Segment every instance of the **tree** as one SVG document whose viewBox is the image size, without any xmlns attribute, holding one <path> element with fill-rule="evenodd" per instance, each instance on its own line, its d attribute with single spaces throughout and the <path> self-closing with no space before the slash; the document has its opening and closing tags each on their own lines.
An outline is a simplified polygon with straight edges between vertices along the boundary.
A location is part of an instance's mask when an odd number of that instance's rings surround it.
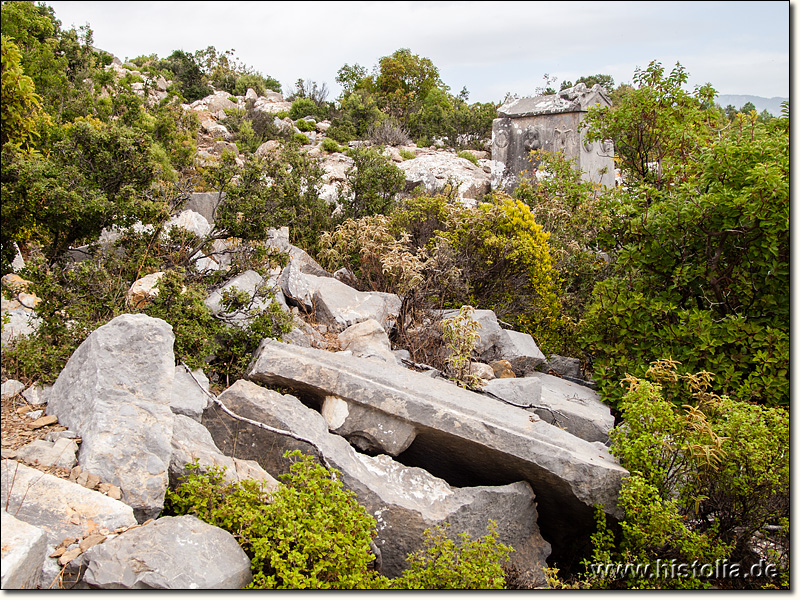
<svg viewBox="0 0 800 600">
<path fill-rule="evenodd" d="M 587 348 L 595 357 L 595 374 L 607 396 L 619 397 L 611 382 L 629 373 L 637 376 L 648 362 L 664 357 L 673 357 L 692 371 L 708 371 L 717 374 L 721 391 L 737 399 L 775 405 L 788 404 L 789 308 L 789 162 L 788 114 L 763 125 L 753 113 L 738 115 L 730 127 L 694 148 L 691 159 L 681 166 L 682 179 L 654 194 L 651 188 L 632 187 L 621 191 L 609 208 L 619 226 L 608 240 L 610 252 L 618 252 L 615 276 L 597 285 L 585 324 Z M 695 120 L 688 117 L 672 135 L 692 139 Z M 689 106 L 690 117 L 697 110 Z"/>
<path fill-rule="evenodd" d="M 21 63 L 21 55 L 17 46 L 9 37 L 2 35 L 2 65 L 1 76 L 2 98 L 0 107 L 1 113 L 0 144 L 12 143 L 23 146 L 29 147 L 34 138 L 38 136 L 36 129 L 38 120 L 41 114 L 41 98 L 35 91 L 33 80 L 29 77 L 23 74 Z"/>
<path fill-rule="evenodd" d="M 157 202 L 147 202 L 142 194 L 155 179 L 156 171 L 151 155 L 151 140 L 145 134 L 117 124 L 107 124 L 93 118 L 79 118 L 59 129 L 60 139 L 49 154 L 25 154 L 11 144 L 4 145 L 2 151 L 2 230 L 3 270 L 7 271 L 6 259 L 14 241 L 21 242 L 36 234 L 44 245 L 47 258 L 52 262 L 76 242 L 96 238 L 104 227 L 130 223 L 135 220 L 150 221 L 164 208 Z"/>
<path fill-rule="evenodd" d="M 666 78 L 663 67 L 656 61 L 652 61 L 646 70 L 637 69 L 633 79 L 637 87 L 626 96 L 625 101 L 614 107 L 590 108 L 583 126 L 587 128 L 587 139 L 594 141 L 610 139 L 614 141 L 615 152 L 620 160 L 620 166 L 629 183 L 642 182 L 659 189 L 685 180 L 685 173 L 700 150 L 714 132 L 716 112 L 702 109 L 703 102 L 712 101 L 717 92 L 708 84 L 691 94 L 683 89 L 689 75 L 679 62 Z"/>
<path fill-rule="evenodd" d="M 405 48 L 395 51 L 392 55 L 383 57 L 379 60 L 379 71 L 375 81 L 376 87 L 384 112 L 399 119 L 405 124 L 416 109 L 423 105 L 428 95 L 434 90 L 446 91 L 449 89 L 441 81 L 438 70 L 430 60 L 411 53 L 409 49 Z"/>
<path fill-rule="evenodd" d="M 562 82 L 561 90 L 572 87 L 580 83 L 584 83 L 589 88 L 593 87 L 595 84 L 599 84 L 605 89 L 608 94 L 614 91 L 614 80 L 612 76 L 605 74 L 597 74 L 595 75 L 583 76 L 577 79 L 574 84 L 569 81 Z"/>
<path fill-rule="evenodd" d="M 756 111 L 756 107 L 753 103 L 748 101 L 748 102 L 743 105 L 739 110 L 739 112 L 747 114 Z"/>
<path fill-rule="evenodd" d="M 206 82 L 200 66 L 193 55 L 182 50 L 176 50 L 167 58 L 161 61 L 160 67 L 169 70 L 173 75 L 174 84 L 178 91 L 184 98 L 186 102 L 190 103 L 206 96 L 211 93 L 211 89 Z"/>
</svg>

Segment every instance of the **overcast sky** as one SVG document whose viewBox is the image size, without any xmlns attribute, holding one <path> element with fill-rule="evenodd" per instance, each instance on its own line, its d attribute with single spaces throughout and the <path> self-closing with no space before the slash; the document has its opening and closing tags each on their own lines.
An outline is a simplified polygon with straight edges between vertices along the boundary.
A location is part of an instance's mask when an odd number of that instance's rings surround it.
<svg viewBox="0 0 800 600">
<path fill-rule="evenodd" d="M 557 78 L 556 89 L 562 81 L 598 73 L 610 74 L 617 84 L 631 81 L 636 67 L 646 67 L 652 59 L 661 62 L 668 72 L 679 61 L 690 73 L 690 87 L 710 82 L 720 94 L 744 94 L 768 97 L 789 97 L 790 1 L 694 2 L 230 2 L 89 2 L 48 1 L 64 28 L 89 24 L 94 31 L 94 44 L 124 60 L 154 53 L 164 58 L 178 48 L 190 52 L 212 45 L 219 51 L 233 49 L 241 62 L 279 80 L 286 91 L 299 78 L 328 84 L 332 101 L 341 91 L 334 78 L 342 65 L 358 63 L 370 70 L 380 59 L 403 47 L 431 59 L 454 94 L 467 87 L 471 102 L 500 102 L 508 91 L 521 96 L 530 95 L 543 86 L 545 73 Z"/>
</svg>

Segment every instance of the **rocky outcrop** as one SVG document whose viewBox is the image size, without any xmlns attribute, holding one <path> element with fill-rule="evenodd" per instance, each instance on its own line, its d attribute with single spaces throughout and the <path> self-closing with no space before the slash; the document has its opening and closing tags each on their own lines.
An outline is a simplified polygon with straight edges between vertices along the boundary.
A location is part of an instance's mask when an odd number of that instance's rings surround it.
<svg viewBox="0 0 800 600">
<path fill-rule="evenodd" d="M 536 493 L 547 539 L 553 543 L 564 542 L 569 538 L 585 536 L 594 527 L 593 506 L 601 503 L 611 515 L 621 516 L 616 500 L 625 471 L 605 448 L 598 447 L 542 420 L 532 412 L 457 387 L 449 382 L 435 379 L 387 363 L 381 364 L 308 348 L 298 348 L 272 340 L 265 340 L 258 349 L 246 375 L 253 381 L 292 389 L 311 405 L 321 406 L 327 396 L 334 396 L 350 404 L 366 406 L 413 424 L 417 431 L 415 440 L 400 458 L 404 462 L 425 468 L 455 485 L 499 484 L 522 480 L 529 482 Z"/>
<path fill-rule="evenodd" d="M 456 488 L 421 469 L 403 466 L 385 455 L 373 457 L 358 453 L 340 436 L 329 433 L 326 422 L 319 413 L 305 406 L 293 396 L 282 395 L 241 379 L 219 396 L 219 401 L 235 414 L 304 437 L 307 442 L 281 435 L 232 418 L 213 406 L 206 411 L 203 421 L 224 453 L 256 460 L 271 473 L 289 472 L 290 462 L 282 456 L 286 451 L 298 449 L 305 453 L 323 457 L 326 463 L 340 471 L 343 483 L 357 495 L 358 500 L 377 521 L 378 536 L 374 540 L 382 554 L 382 572 L 389 576 L 397 576 L 406 567 L 405 558 L 408 553 L 421 547 L 423 530 L 447 522 L 452 526 L 452 532 L 465 532 L 475 536 L 485 535 L 489 518 L 497 522 L 498 539 L 516 549 L 513 558 L 522 569 L 531 571 L 533 575 L 541 578 L 550 547 L 539 535 L 534 495 L 528 483 L 518 482 L 507 485 Z"/>
<path fill-rule="evenodd" d="M 490 191 L 490 174 L 468 160 L 449 153 L 432 153 L 422 154 L 413 159 L 398 163 L 397 166 L 405 173 L 407 189 L 421 188 L 426 193 L 430 194 L 439 191 L 448 184 L 456 184 L 460 198 L 478 199 Z"/>
<path fill-rule="evenodd" d="M 154 319 L 143 314 L 127 314 L 117 317 L 91 334 L 76 350 L 54 384 L 46 411 L 48 415 L 57 415 L 60 422 L 79 434 L 83 440 L 79 455 L 79 463 L 82 468 L 121 488 L 125 502 L 133 507 L 140 520 L 160 514 L 168 481 L 168 467 L 170 463 L 173 414 L 170 407 L 175 369 L 172 349 L 174 338 L 171 326 L 159 319 Z"/>
<path fill-rule="evenodd" d="M 251 582 L 250 560 L 231 534 L 219 528 L 207 524 L 190 514 L 179 517 L 163 517 L 144 526 L 129 530 L 111 540 L 91 548 L 85 553 L 86 570 L 84 581 L 92 587 L 103 589 L 241 589 Z"/>
</svg>

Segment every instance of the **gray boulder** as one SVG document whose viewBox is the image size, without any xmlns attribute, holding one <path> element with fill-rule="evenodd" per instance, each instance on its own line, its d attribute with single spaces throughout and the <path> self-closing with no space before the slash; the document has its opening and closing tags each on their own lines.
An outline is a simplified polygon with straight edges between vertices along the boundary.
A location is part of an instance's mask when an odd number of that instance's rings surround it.
<svg viewBox="0 0 800 600">
<path fill-rule="evenodd" d="M 38 586 L 47 550 L 47 536 L 43 530 L 18 519 L 3 510 L 0 525 L 2 549 L 2 574 L 0 580 L 0 587 L 5 590 L 16 589 L 34 589 Z"/>
<path fill-rule="evenodd" d="M 201 369 L 189 372 L 182 364 L 175 367 L 175 372 L 170 399 L 170 408 L 173 413 L 187 416 L 199 422 L 203 412 L 209 405 L 210 397 L 202 391 L 208 392 L 210 383 Z"/>
<path fill-rule="evenodd" d="M 199 472 L 206 472 L 212 467 L 224 469 L 224 480 L 228 483 L 234 483 L 247 479 L 256 479 L 265 481 L 270 489 L 274 489 L 280 484 L 254 461 L 235 458 L 222 454 L 207 429 L 197 421 L 183 415 L 176 415 L 173 427 L 173 437 L 172 441 L 173 453 L 169 471 L 170 475 L 170 485 L 177 486 L 188 473 L 185 465 L 197 463 Z"/>
<path fill-rule="evenodd" d="M 291 432 L 308 440 L 311 444 L 271 432 L 234 419 L 223 413 L 207 411 L 204 420 L 220 448 L 243 458 L 257 459 L 264 468 L 273 473 L 288 472 L 291 463 L 283 457 L 284 451 L 298 449 L 307 454 L 323 457 L 328 464 L 340 471 L 343 484 L 355 493 L 359 502 L 376 519 L 378 534 L 374 540 L 382 555 L 382 572 L 391 577 L 399 575 L 406 566 L 405 555 L 422 547 L 424 530 L 448 522 L 451 536 L 463 531 L 475 537 L 485 535 L 488 519 L 496 520 L 499 540 L 517 549 L 512 558 L 520 567 L 540 578 L 550 547 L 538 533 L 536 505 L 531 487 L 523 482 L 494 487 L 455 488 L 421 469 L 403 466 L 387 456 L 370 457 L 357 452 L 340 436 L 329 433 L 326 422 L 319 413 L 305 406 L 292 396 L 280 394 L 240 379 L 218 398 L 229 409 L 240 416 Z"/>
<path fill-rule="evenodd" d="M 85 553 L 86 570 L 84 581 L 94 588 L 109 589 L 180 589 L 184 590 L 221 589 L 240 589 L 249 584 L 252 579 L 250 560 L 230 533 L 205 523 L 192 515 L 178 517 L 163 517 L 147 525 L 130 530 L 102 544 L 94 546 Z"/>
<path fill-rule="evenodd" d="M 119 487 L 123 493 L 123 500 L 133 508 L 138 518 L 142 520 L 157 516 L 161 511 L 168 480 L 168 467 L 170 463 L 173 414 L 170 408 L 174 375 L 173 335 L 171 325 L 143 314 L 126 314 L 117 317 L 91 334 L 74 353 L 53 386 L 46 411 L 48 415 L 58 415 L 59 422 L 82 437 L 78 461 L 82 468 Z"/>
<path fill-rule="evenodd" d="M 585 387 L 551 375 L 535 373 L 524 378 L 496 379 L 486 384 L 483 389 L 496 395 L 511 403 L 524 406 L 532 404 L 536 404 L 544 408 L 531 409 L 546 422 L 556 425 L 578 437 L 590 442 L 607 442 L 609 433 L 614 424 L 614 419 L 608 406 L 603 404 L 596 393 Z"/>
<path fill-rule="evenodd" d="M 63 570 L 56 559 L 48 556 L 66 538 L 83 538 L 101 529 L 113 530 L 136 525 L 136 520 L 130 506 L 97 492 L 14 461 L 3 460 L 0 466 L 1 498 L 2 506 L 18 519 L 43 530 L 47 537 L 47 554 L 42 571 L 41 587 L 50 587 L 54 579 Z M 64 580 L 74 583 L 80 578 L 81 556 L 66 568 Z"/>
<path fill-rule="evenodd" d="M 536 494 L 543 520 L 543 534 L 552 543 L 571 543 L 576 537 L 584 539 L 594 528 L 594 505 L 603 504 L 610 515 L 621 517 L 616 498 L 626 472 L 608 451 L 549 424 L 528 411 L 394 365 L 370 362 L 332 353 L 265 340 L 256 352 L 246 376 L 253 381 L 293 389 L 309 405 L 321 406 L 326 397 L 335 396 L 349 403 L 366 406 L 413 424 L 418 430 L 415 440 L 401 456 L 404 463 L 422 467 L 456 485 L 466 486 L 524 480 L 531 484 Z"/>
</svg>

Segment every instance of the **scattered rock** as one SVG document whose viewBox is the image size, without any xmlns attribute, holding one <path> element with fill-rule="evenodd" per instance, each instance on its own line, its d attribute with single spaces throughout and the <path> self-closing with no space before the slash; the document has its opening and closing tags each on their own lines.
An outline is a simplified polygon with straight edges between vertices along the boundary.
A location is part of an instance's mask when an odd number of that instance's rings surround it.
<svg viewBox="0 0 800 600">
<path fill-rule="evenodd" d="M 232 535 L 221 529 L 207 524 L 190 514 L 179 517 L 163 517 L 143 526 L 123 533 L 113 539 L 89 549 L 85 554 L 86 570 L 84 581 L 94 588 L 108 589 L 241 589 L 252 581 L 249 559 Z"/>
<path fill-rule="evenodd" d="M 415 440 L 402 456 L 404 463 L 423 467 L 453 484 L 462 486 L 524 480 L 532 484 L 550 543 L 569 543 L 569 538 L 585 538 L 594 528 L 594 504 L 603 504 L 606 511 L 615 516 L 622 516 L 616 502 L 622 479 L 627 473 L 609 452 L 538 419 L 532 422 L 528 411 L 388 363 L 379 364 L 341 355 L 264 340 L 257 350 L 246 376 L 253 381 L 292 389 L 310 406 L 321 406 L 326 397 L 335 396 L 350 403 L 363 405 L 411 423 L 419 430 Z"/>
<path fill-rule="evenodd" d="M 0 587 L 5 590 L 18 589 L 35 589 L 39 583 L 47 550 L 47 535 L 41 528 L 29 524 L 16 518 L 3 510 L 0 525 L 0 529 L 2 537 L 2 577 L 0 581 Z"/>
<path fill-rule="evenodd" d="M 551 547 L 539 536 L 534 496 L 529 485 L 523 482 L 500 486 L 484 486 L 461 489 L 453 487 L 422 469 L 406 467 L 386 456 L 370 457 L 356 452 L 341 436 L 330 434 L 324 418 L 292 396 L 280 394 L 241 379 L 219 396 L 220 401 L 236 414 L 305 437 L 312 445 L 235 420 L 223 413 L 206 411 L 204 421 L 219 446 L 231 454 L 235 443 L 237 457 L 256 459 L 267 470 L 274 473 L 288 472 L 291 463 L 282 457 L 285 451 L 299 449 L 306 454 L 325 457 L 326 462 L 340 471 L 344 485 L 355 493 L 359 501 L 378 522 L 378 535 L 374 540 L 382 555 L 382 572 L 391 577 L 399 575 L 405 567 L 405 555 L 422 547 L 424 530 L 446 522 L 450 523 L 452 536 L 463 531 L 475 537 L 485 535 L 488 518 L 497 521 L 499 541 L 512 545 L 517 551 L 512 559 L 540 574 Z"/>
</svg>

